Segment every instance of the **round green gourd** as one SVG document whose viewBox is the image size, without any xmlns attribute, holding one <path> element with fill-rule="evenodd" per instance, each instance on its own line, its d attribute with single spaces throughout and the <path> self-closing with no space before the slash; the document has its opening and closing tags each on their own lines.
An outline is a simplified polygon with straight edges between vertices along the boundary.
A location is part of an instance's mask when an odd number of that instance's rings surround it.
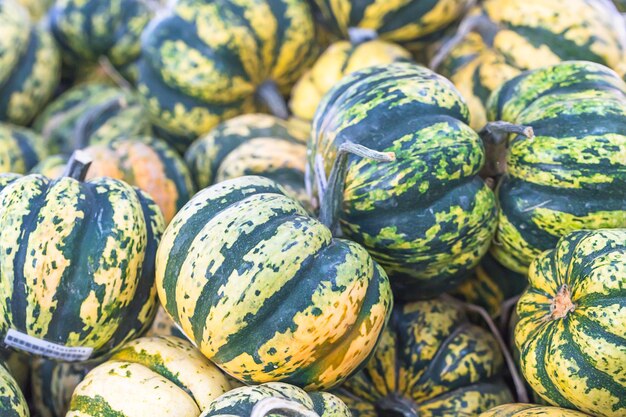
<svg viewBox="0 0 626 417">
<path fill-rule="evenodd" d="M 64 62 L 71 68 L 85 65 L 85 63 L 96 63 L 103 57 L 131 80 L 136 79 L 136 68 L 132 68 L 135 64 L 140 54 L 140 36 L 145 26 L 150 22 L 158 3 L 141 0 L 57 0 L 49 12 L 49 18 L 51 31 L 61 49 Z"/>
<path fill-rule="evenodd" d="M 462 309 L 446 300 L 435 299 L 396 306 L 389 325 L 384 332 L 375 353 L 364 370 L 347 380 L 337 392 L 350 408 L 354 417 L 400 416 L 411 417 L 470 417 L 495 406 L 512 401 L 512 395 L 503 379 L 503 359 L 495 338 L 481 327 L 471 324 Z"/>
<path fill-rule="evenodd" d="M 425 68 L 409 63 L 396 63 L 360 70 L 346 77 L 325 96 L 316 113 L 308 149 L 309 186 L 324 209 L 329 201 L 338 206 L 339 223 L 345 236 L 363 245 L 386 270 L 400 298 L 428 298 L 451 289 L 474 268 L 488 249 L 496 224 L 496 207 L 494 194 L 478 175 L 485 160 L 484 150 L 479 137 L 468 125 L 468 109 L 462 98 L 449 81 Z M 396 158 L 390 162 L 378 162 L 337 151 L 347 143 L 355 143 L 377 151 L 392 153 Z M 343 180 L 339 175 L 332 180 L 333 172 L 340 172 L 343 166 L 346 170 Z M 329 186 L 324 191 L 320 185 L 327 177 Z"/>
<path fill-rule="evenodd" d="M 134 94 L 114 86 L 102 83 L 88 83 L 71 88 L 52 101 L 36 119 L 33 127 L 45 138 L 50 154 L 63 153 L 68 155 L 74 150 L 91 144 L 106 143 L 118 138 L 126 138 L 151 134 L 151 127 L 145 111 Z"/>
<path fill-rule="evenodd" d="M 556 407 L 545 406 L 532 404 L 517 404 L 508 404 L 499 406 L 481 414 L 479 417 L 535 417 L 539 416 L 546 417 L 590 417 L 589 415 L 578 411 Z"/>
<path fill-rule="evenodd" d="M 350 411 L 342 401 L 334 395 L 324 392 L 306 392 L 298 387 L 283 383 L 272 382 L 256 386 L 242 387 L 236 388 L 215 399 L 203 413 L 200 417 L 263 417 L 272 415 L 306 417 L 351 417 Z"/>
<path fill-rule="evenodd" d="M 0 4 L 0 121 L 10 122 L 19 125 L 28 125 L 46 102 L 50 99 L 60 80 L 60 60 L 58 50 L 50 33 L 42 26 L 38 26 L 33 23 L 26 9 L 14 0 L 3 0 Z"/>
<path fill-rule="evenodd" d="M 158 250 L 156 275 L 159 297 L 166 311 L 205 355 L 232 376 L 246 383 L 257 383 L 281 381 L 309 389 L 328 388 L 338 384 L 363 365 L 374 347 L 390 313 L 392 302 L 390 286 L 386 274 L 357 243 L 333 238 L 329 229 L 308 214 L 298 202 L 286 196 L 284 190 L 274 182 L 263 177 L 245 176 L 219 183 L 200 192 L 181 210 L 167 228 Z"/>
<path fill-rule="evenodd" d="M 154 282 L 154 255 L 164 226 L 161 212 L 148 195 L 120 181 L 104 177 L 84 182 L 85 171 L 88 166 L 84 154 L 77 153 L 69 165 L 66 175 L 54 181 L 37 174 L 26 176 L 7 175 L 0 178 L 0 292 L 5 295 L 0 304 L 0 336 L 3 341 L 9 329 L 64 346 L 94 348 L 91 358 L 97 358 L 144 331 L 151 324 L 157 306 Z"/>
<path fill-rule="evenodd" d="M 304 173 L 306 161 L 306 142 L 310 132 L 295 122 L 286 121 L 273 116 L 262 114 L 252 114 L 239 116 L 221 123 L 205 135 L 196 140 L 186 152 L 185 157 L 198 188 L 204 188 L 215 183 L 245 175 L 260 175 L 271 179 L 283 186 L 290 196 L 297 199 L 306 206 L 310 205 L 304 187 Z"/>
<path fill-rule="evenodd" d="M 171 337 L 146 337 L 137 339 L 125 345 L 107 361 L 93 369 L 75 389 L 66 417 L 197 417 L 210 406 L 211 401 L 230 389 L 229 382 L 219 369 L 204 357 L 188 341 Z"/>
<path fill-rule="evenodd" d="M 532 262 L 529 272 L 529 288 L 521 297 L 517 306 L 518 322 L 515 328 L 515 343 L 520 355 L 522 372 L 532 389 L 542 398 L 551 404 L 579 410 L 595 416 L 613 417 L 624 416 L 626 412 L 626 391 L 624 363 L 626 363 L 626 342 L 624 338 L 626 323 L 624 300 L 626 296 L 626 229 L 603 229 L 592 231 L 575 231 L 560 239 L 555 248 L 545 252 Z"/>
<path fill-rule="evenodd" d="M 39 135 L 28 129 L 8 124 L 0 123 L 0 173 L 6 173 L 10 172 L 22 174 L 27 172 L 47 156 L 47 151 L 44 139 Z"/>
<path fill-rule="evenodd" d="M 497 187 L 497 197 L 500 209 L 498 226 L 491 252 L 498 261 L 511 270 L 525 274 L 531 261 L 544 251 L 553 248 L 560 237 L 574 230 L 622 227 L 626 227 L 625 185 L 626 177 L 626 83 L 607 67 L 589 62 L 571 61 L 524 73 L 504 84 L 494 93 L 489 102 L 489 120 L 500 120 L 533 127 L 534 137 L 520 135 L 502 139 L 502 145 L 507 147 L 504 159 L 504 174 Z"/>
<path fill-rule="evenodd" d="M 89 371 L 92 366 L 78 363 L 70 363 L 60 362 L 39 358 L 34 358 L 31 375 L 32 410 L 40 417 L 65 417 L 68 410 L 72 394 L 77 385 L 81 382 Z"/>
<path fill-rule="evenodd" d="M 0 414 L 3 417 L 29 417 L 30 415 L 27 403 L 15 380 L 3 365 L 0 364 Z"/>
<path fill-rule="evenodd" d="M 139 91 L 144 97 L 153 122 L 178 148 L 184 149 L 200 135 L 206 133 L 220 122 L 238 115 L 263 110 L 266 102 L 278 116 L 287 116 L 286 108 L 279 93 L 286 94 L 317 53 L 313 20 L 306 0 L 290 0 L 196 1 L 186 0 L 178 2 L 173 10 L 149 26 L 142 39 L 142 59 L 139 65 Z"/>
<path fill-rule="evenodd" d="M 398 43 L 414 50 L 419 50 L 432 41 L 432 37 L 448 27 L 457 19 L 462 16 L 466 9 L 472 2 L 468 0 L 436 0 L 432 1 L 414 0 L 393 1 L 367 0 L 313 0 L 319 8 L 324 22 L 338 35 L 345 39 L 350 38 L 350 32 L 353 28 L 371 30 L 383 40 Z"/>
</svg>

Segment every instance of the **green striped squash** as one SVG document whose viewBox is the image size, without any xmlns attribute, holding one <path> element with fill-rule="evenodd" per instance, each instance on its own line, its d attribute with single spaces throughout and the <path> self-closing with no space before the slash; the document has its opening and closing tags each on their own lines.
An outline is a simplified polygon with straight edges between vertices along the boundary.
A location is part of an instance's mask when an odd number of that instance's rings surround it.
<svg viewBox="0 0 626 417">
<path fill-rule="evenodd" d="M 26 401 L 15 380 L 3 365 L 0 364 L 0 414 L 3 417 L 30 417 L 29 409 Z"/>
<path fill-rule="evenodd" d="M 143 337 L 130 342 L 124 346 L 106 362 L 94 368 L 76 388 L 72 397 L 67 417 L 198 417 L 202 411 L 210 407 L 211 401 L 230 389 L 228 381 L 219 369 L 205 358 L 187 341 L 174 337 Z"/>
<path fill-rule="evenodd" d="M 388 64 L 394 62 L 408 61 L 412 59 L 410 52 L 398 45 L 380 40 L 373 40 L 360 43 L 355 43 L 348 41 L 338 41 L 330 45 L 310 69 L 305 72 L 292 89 L 289 107 L 294 116 L 308 122 L 312 122 L 316 110 L 324 95 L 345 76 L 358 70 L 376 65 Z"/>
<path fill-rule="evenodd" d="M 529 288 L 521 297 L 517 306 L 519 321 L 515 328 L 515 342 L 521 358 L 521 368 L 526 379 L 535 392 L 550 404 L 579 410 L 595 416 L 616 417 L 626 415 L 626 386 L 624 365 L 626 361 L 626 320 L 624 302 L 626 298 L 626 229 L 601 229 L 592 231 L 575 231 L 560 239 L 555 249 L 547 251 L 534 260 L 529 269 Z"/>
<path fill-rule="evenodd" d="M 90 366 L 85 364 L 60 362 L 39 358 L 34 358 L 31 374 L 31 385 L 32 403 L 31 407 L 38 417 L 65 417 L 69 407 L 70 402 L 73 392 L 76 387 L 84 378 L 89 370 Z"/>
<path fill-rule="evenodd" d="M 502 311 L 503 303 L 519 295 L 526 289 L 527 283 L 527 279 L 525 275 L 512 271 L 505 267 L 494 258 L 492 254 L 488 253 L 481 260 L 478 266 L 469 277 L 462 282 L 451 294 L 456 297 L 470 303 L 483 307 L 493 317 L 498 317 L 507 311 Z"/>
<path fill-rule="evenodd" d="M 304 175 L 306 160 L 306 142 L 310 132 L 297 123 L 289 122 L 273 116 L 262 114 L 242 115 L 221 123 L 207 134 L 196 140 L 186 152 L 185 159 L 199 188 L 204 188 L 215 183 L 247 175 L 260 175 L 271 179 L 283 186 L 289 195 L 306 205 L 310 204 L 304 188 Z"/>
<path fill-rule="evenodd" d="M 469 18 L 473 20 L 473 30 L 466 34 L 435 69 L 453 81 L 467 101 L 471 112 L 473 129 L 481 129 L 487 121 L 486 103 L 491 93 L 504 82 L 516 76 L 523 71 L 556 64 L 566 60 L 584 60 L 596 62 L 617 69 L 626 52 L 626 26 L 613 5 L 607 0 L 511 0 L 486 0 L 471 12 L 465 23 L 470 24 Z"/>
<path fill-rule="evenodd" d="M 31 367 L 31 357 L 18 351 L 8 348 L 6 349 L 0 346 L 0 363 L 3 363 L 23 393 L 27 392 L 30 377 Z"/>
<path fill-rule="evenodd" d="M 507 404 L 496 407 L 486 412 L 482 413 L 479 417 L 536 417 L 540 416 L 545 417 L 592 417 L 584 413 L 578 411 L 556 407 L 546 406 L 531 404 L 524 404 L 517 403 L 513 404 Z"/>
<path fill-rule="evenodd" d="M 391 162 L 377 162 L 354 155 L 348 156 L 345 181 L 337 187 L 336 195 L 321 195 L 340 202 L 339 218 L 342 231 L 349 238 L 363 245 L 386 270 L 399 296 L 404 298 L 431 297 L 451 289 L 476 266 L 488 249 L 497 221 L 494 193 L 477 175 L 486 159 L 480 137 L 468 125 L 468 107 L 451 83 L 428 69 L 409 63 L 395 63 L 361 70 L 346 77 L 327 94 L 317 110 L 308 151 L 309 186 L 320 201 L 320 178 L 329 178 L 333 166 L 337 166 L 339 147 L 350 142 L 378 151 L 395 153 L 395 160 Z"/>
<path fill-rule="evenodd" d="M 324 392 L 307 392 L 295 386 L 278 382 L 272 382 L 256 386 L 242 387 L 234 389 L 215 399 L 203 413 L 200 417 L 248 417 L 281 416 L 286 415 L 328 417 L 351 417 L 350 411 L 340 399 L 332 394 Z"/>
<path fill-rule="evenodd" d="M 434 299 L 396 306 L 389 324 L 374 355 L 364 370 L 347 380 L 337 392 L 351 410 L 354 417 L 400 416 L 411 417 L 472 417 L 497 405 L 512 402 L 512 395 L 502 377 L 503 359 L 495 338 L 483 328 L 470 323 L 462 309 L 446 300 Z"/>
<path fill-rule="evenodd" d="M 519 136 L 509 138 L 506 159 L 506 172 L 498 185 L 497 194 L 500 211 L 496 242 L 490 249 L 496 259 L 509 269 L 525 274 L 531 261 L 545 250 L 554 248 L 559 238 L 573 230 L 626 227 L 626 208 L 624 201 L 626 177 L 626 84 L 614 72 L 603 66 L 591 62 L 571 61 L 528 72 L 512 79 L 495 92 L 489 102 L 489 118 L 530 126 L 534 129 L 534 138 Z"/>
<path fill-rule="evenodd" d="M 50 99 L 60 80 L 60 57 L 55 43 L 49 32 L 42 26 L 37 26 L 32 22 L 27 10 L 15 0 L 3 0 L 0 4 L 0 120 L 20 125 L 28 125 L 46 102 Z"/>
<path fill-rule="evenodd" d="M 151 127 L 146 112 L 135 95 L 117 87 L 102 83 L 89 83 L 74 87 L 62 94 L 47 106 L 34 122 L 34 129 L 40 133 L 45 138 L 51 154 L 62 153 L 69 155 L 74 149 L 81 148 L 90 144 L 105 143 L 115 139 L 151 134 Z"/>
<path fill-rule="evenodd" d="M 140 54 L 140 37 L 144 28 L 150 21 L 158 4 L 155 0 L 152 8 L 150 2 L 141 0 L 57 0 L 48 13 L 51 31 L 61 50 L 64 63 L 71 69 L 90 63 L 96 63 L 103 57 L 122 72 L 125 76 L 132 80 L 136 79 L 136 68 L 132 68 Z"/>
<path fill-rule="evenodd" d="M 383 40 L 405 45 L 409 48 L 418 50 L 431 41 L 432 37 L 448 27 L 463 14 L 465 10 L 472 2 L 468 0 L 434 0 L 430 1 L 416 0 L 361 0 L 357 1 L 349 0 L 314 0 L 321 12 L 324 22 L 338 35 L 346 39 L 350 36 L 349 30 L 356 28 L 372 30 Z"/>
<path fill-rule="evenodd" d="M 54 180 L 35 174 L 23 177 L 9 176 L 9 181 L 0 180 L 0 258 L 0 293 L 5 294 L 0 303 L 0 336 L 3 341 L 9 329 L 64 346 L 93 348 L 92 359 L 101 356 L 141 333 L 150 325 L 156 311 L 156 292 L 154 284 L 154 256 L 164 225 L 160 210 L 148 195 L 121 181 L 103 177 L 84 182 L 84 168 L 77 159 L 72 165 L 70 175 Z"/>
<path fill-rule="evenodd" d="M 31 130 L 10 124 L 0 123 L 0 173 L 5 173 L 10 172 L 22 174 L 27 172 L 47 156 L 47 151 L 44 139 L 42 137 Z"/>
<path fill-rule="evenodd" d="M 86 178 L 90 179 L 104 176 L 122 180 L 148 193 L 159 207 L 167 224 L 177 212 L 191 197 L 196 192 L 190 172 L 182 157 L 164 141 L 154 137 L 145 136 L 125 138 L 121 137 L 116 139 L 84 148 L 83 151 L 93 159 Z M 33 172 L 48 176 L 50 178 L 57 178 L 63 171 L 68 158 L 61 155 L 55 155 L 33 168 Z"/>
<path fill-rule="evenodd" d="M 139 91 L 144 97 L 153 122 L 178 148 L 183 149 L 199 136 L 206 133 L 220 122 L 243 113 L 249 113 L 263 110 L 266 102 L 281 107 L 272 109 L 286 114 L 286 108 L 282 108 L 280 93 L 287 94 L 302 72 L 317 55 L 313 19 L 306 0 L 290 0 L 190 1 L 178 1 L 174 9 L 151 25 L 142 38 L 142 59 L 139 65 Z"/>
<path fill-rule="evenodd" d="M 246 383 L 257 383 L 281 381 L 309 389 L 328 388 L 340 383 L 363 364 L 373 349 L 388 318 L 392 304 L 391 291 L 386 274 L 359 244 L 333 237 L 329 229 L 317 220 L 310 217 L 299 203 L 285 195 L 285 191 L 272 180 L 255 176 L 245 176 L 219 183 L 200 192 L 178 213 L 165 232 L 157 254 L 156 278 L 159 297 L 165 309 L 206 356 L 232 376 Z"/>
</svg>

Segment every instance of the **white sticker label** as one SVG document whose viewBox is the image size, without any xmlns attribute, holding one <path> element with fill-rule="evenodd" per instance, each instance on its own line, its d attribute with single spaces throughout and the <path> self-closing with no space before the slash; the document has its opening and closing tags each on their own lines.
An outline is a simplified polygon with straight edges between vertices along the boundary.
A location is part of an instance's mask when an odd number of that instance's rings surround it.
<svg viewBox="0 0 626 417">
<path fill-rule="evenodd" d="M 14 348 L 29 352 L 30 353 L 47 357 L 47 358 L 66 361 L 83 361 L 89 359 L 93 351 L 93 348 L 87 347 L 69 347 L 62 345 L 45 341 L 10 328 L 4 339 L 5 344 Z"/>
</svg>

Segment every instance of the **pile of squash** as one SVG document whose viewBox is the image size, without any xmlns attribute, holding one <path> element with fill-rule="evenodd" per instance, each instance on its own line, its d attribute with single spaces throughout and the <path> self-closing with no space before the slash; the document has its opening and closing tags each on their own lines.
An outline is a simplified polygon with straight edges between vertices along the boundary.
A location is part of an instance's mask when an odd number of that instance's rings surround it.
<svg viewBox="0 0 626 417">
<path fill-rule="evenodd" d="M 601 0 L 0 0 L 0 417 L 625 417 L 626 411 L 626 36 L 625 1 Z"/>
</svg>

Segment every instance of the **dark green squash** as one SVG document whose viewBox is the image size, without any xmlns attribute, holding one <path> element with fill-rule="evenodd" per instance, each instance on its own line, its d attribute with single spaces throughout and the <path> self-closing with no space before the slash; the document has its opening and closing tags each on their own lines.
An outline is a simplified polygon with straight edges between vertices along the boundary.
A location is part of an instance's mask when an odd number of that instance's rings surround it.
<svg viewBox="0 0 626 417">
<path fill-rule="evenodd" d="M 0 242 L 0 291 L 5 295 L 0 302 L 0 337 L 7 343 L 6 335 L 10 329 L 60 346 L 93 348 L 89 358 L 97 358 L 140 334 L 150 326 L 157 307 L 154 283 L 154 256 L 164 225 L 160 210 L 148 195 L 120 181 L 104 177 L 84 182 L 85 172 L 88 166 L 84 154 L 76 153 L 63 177 L 54 181 L 37 174 L 22 177 L 10 175 L 7 181 L 0 179 Z M 61 359 L 54 352 L 30 352 Z"/>
<path fill-rule="evenodd" d="M 363 245 L 386 270 L 399 298 L 428 298 L 453 289 L 477 264 L 488 249 L 497 222 L 495 198 L 492 191 L 478 175 L 485 160 L 484 149 L 479 137 L 468 125 L 469 112 L 463 99 L 449 81 L 423 67 L 408 63 L 396 63 L 362 70 L 346 77 L 327 94 L 317 110 L 308 151 L 309 186 L 323 209 L 327 200 L 339 206 L 339 223 L 345 236 Z M 392 162 L 378 162 L 338 150 L 351 143 L 394 155 Z M 345 169 L 345 174 L 333 177 L 333 173 Z M 328 177 L 328 188 L 323 190 Z"/>
<path fill-rule="evenodd" d="M 497 405 L 511 402 L 513 398 L 503 378 L 503 359 L 495 338 L 483 328 L 470 323 L 463 309 L 442 298 L 396 306 L 389 325 L 384 332 L 377 350 L 364 370 L 350 378 L 337 392 L 350 408 L 354 417 L 386 417 L 391 416 L 418 417 L 472 417 Z"/>
<path fill-rule="evenodd" d="M 0 415 L 3 417 L 29 417 L 30 415 L 29 409 L 25 398 L 15 380 L 4 366 L 0 363 Z"/>
<path fill-rule="evenodd" d="M 386 274 L 360 245 L 346 240 L 333 238 L 330 230 L 308 214 L 298 202 L 286 196 L 284 190 L 270 179 L 256 176 L 245 176 L 219 183 L 200 192 L 178 213 L 165 232 L 157 253 L 156 276 L 159 297 L 166 311 L 206 356 L 232 376 L 246 383 L 285 382 L 309 389 L 328 388 L 337 385 L 362 366 L 375 346 L 389 316 L 392 304 L 391 290 Z"/>
<path fill-rule="evenodd" d="M 529 126 L 534 129 L 534 136 L 513 135 L 508 138 L 486 137 L 489 142 L 501 140 L 500 146 L 506 146 L 503 168 L 504 174 L 498 185 L 497 194 L 500 209 L 498 228 L 491 252 L 497 260 L 509 269 L 525 274 L 531 261 L 544 251 L 553 248 L 560 237 L 574 230 L 626 227 L 626 157 L 626 83 L 608 68 L 591 62 L 571 61 L 524 73 L 504 84 L 494 93 L 489 102 L 489 118 Z"/>
<path fill-rule="evenodd" d="M 173 10 L 149 27 L 142 39 L 142 59 L 139 66 L 139 91 L 144 97 L 153 122 L 173 144 L 182 149 L 222 121 L 240 114 L 262 111 L 269 106 L 277 116 L 287 117 L 287 108 L 280 94 L 287 94 L 310 61 L 316 58 L 317 50 L 313 20 L 306 0 L 245 0 L 237 1 L 179 1 Z"/>
<path fill-rule="evenodd" d="M 47 156 L 47 151 L 44 139 L 39 135 L 28 129 L 8 124 L 0 123 L 0 173 L 6 173 L 10 172 L 22 174 L 26 173 Z"/>
<path fill-rule="evenodd" d="M 27 10 L 15 0 L 3 0 L 0 4 L 0 121 L 8 122 L 24 126 L 28 125 L 53 94 L 60 80 L 60 59 L 56 44 L 48 31 L 42 26 L 38 26 L 32 22 Z"/>
</svg>

